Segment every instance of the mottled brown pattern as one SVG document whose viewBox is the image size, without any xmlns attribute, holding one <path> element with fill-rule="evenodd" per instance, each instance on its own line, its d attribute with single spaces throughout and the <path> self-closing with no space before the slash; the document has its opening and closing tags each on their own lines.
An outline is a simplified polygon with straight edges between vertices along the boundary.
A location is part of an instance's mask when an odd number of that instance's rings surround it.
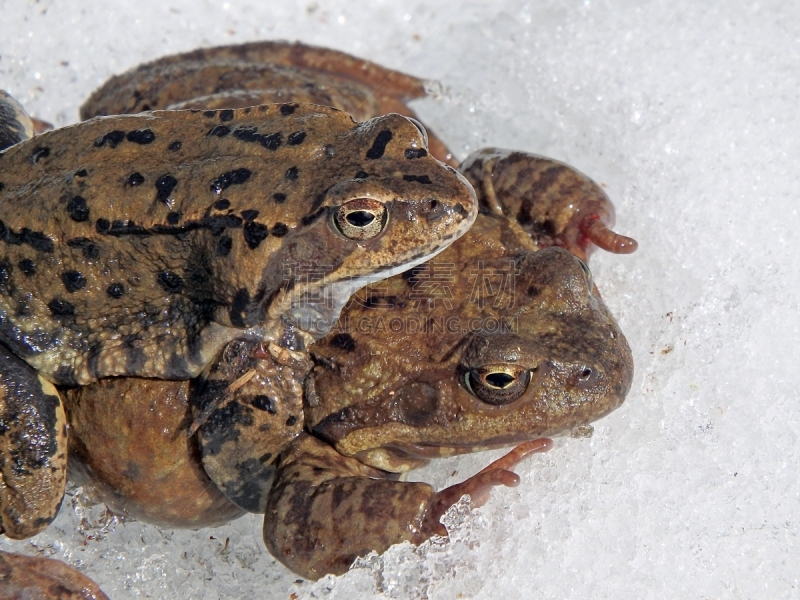
<svg viewBox="0 0 800 600">
<path fill-rule="evenodd" d="M 610 252 L 627 253 L 635 251 L 637 245 L 634 239 L 614 233 L 611 229 L 615 223 L 614 207 L 602 188 L 588 177 L 572 167 L 548 158 L 528 153 L 489 148 L 471 154 L 459 168 L 475 188 L 483 212 L 505 215 L 515 219 L 540 247 L 561 246 L 585 260 L 596 245 Z"/>
<path fill-rule="evenodd" d="M 43 531 L 57 515 L 66 480 L 67 452 L 66 417 L 57 391 L 50 383 L 42 379 L 32 368 L 12 354 L 0 343 L 0 532 L 11 538 L 22 539 Z"/>
<path fill-rule="evenodd" d="M 230 499 L 247 510 L 265 511 L 264 538 L 269 549 L 280 561 L 307 578 L 344 572 L 356 556 L 405 540 L 417 543 L 445 531 L 438 518 L 465 492 L 481 504 L 492 487 L 520 481 L 510 469 L 529 454 L 550 448 L 549 441 L 532 439 L 589 423 L 620 405 L 630 387 L 633 369 L 629 346 L 600 298 L 584 260 L 594 245 L 616 253 L 633 251 L 636 242 L 613 232 L 613 206 L 597 184 L 564 164 L 530 154 L 489 149 L 470 156 L 461 169 L 477 189 L 483 213 L 468 234 L 435 259 L 358 293 L 328 336 L 306 354 L 300 351 L 317 336 L 296 330 L 304 303 L 311 304 L 321 288 L 296 277 L 286 283 L 278 266 L 289 260 L 324 265 L 327 278 L 391 274 L 384 267 L 421 261 L 460 235 L 475 215 L 474 199 L 453 171 L 430 160 L 423 127 L 394 115 L 354 126 L 337 112 L 297 102 L 325 103 L 368 119 L 388 110 L 413 115 L 402 102 L 423 94 L 422 81 L 334 51 L 278 41 L 204 50 L 155 61 L 111 80 L 84 105 L 84 115 L 174 107 L 204 108 L 202 112 L 117 118 L 100 132 L 85 126 L 70 149 L 54 134 L 10 150 L 17 180 L 2 173 L 0 193 L 15 200 L 43 186 L 41 208 L 56 217 L 16 220 L 10 203 L 0 219 L 0 339 L 59 383 L 75 383 L 117 373 L 181 378 L 209 367 L 191 386 L 193 414 L 187 419 L 183 399 L 169 412 L 170 399 L 185 398 L 188 383 L 120 379 L 75 391 L 76 451 L 84 465 L 104 465 L 119 501 L 138 505 L 144 515 L 158 515 L 187 492 L 165 482 L 164 472 L 201 481 L 196 447 L 180 435 L 198 430 L 205 470 Z M 521 442 L 517 448 L 468 480 L 436 493 L 426 484 L 397 482 L 395 476 L 435 457 Z M 360 197 L 352 212 L 357 223 L 367 208 L 393 228 L 356 250 L 331 233 L 333 208 Z M 170 445 L 130 425 L 151 407 L 140 427 L 167 428 Z M 116 416 L 102 410 L 104 397 L 121 393 L 126 409 Z M 444 145 L 431 141 L 430 153 L 448 159 Z M 166 447 L 177 459 L 169 466 L 157 456 Z M 118 262 L 132 271 L 129 280 L 114 275 Z M 337 216 L 339 231 L 347 232 L 344 211 Z M 259 102 L 280 102 L 272 107 L 242 107 Z M 374 207 L 376 197 L 388 207 L 387 215 Z M 121 458 L 103 456 L 113 444 Z M 250 338 L 230 339 L 245 330 Z"/>
<path fill-rule="evenodd" d="M 405 471 L 434 456 L 473 451 L 477 447 L 503 445 L 563 431 L 601 417 L 618 406 L 629 389 L 633 371 L 630 350 L 615 321 L 605 307 L 583 263 L 559 247 L 532 252 L 531 239 L 503 217 L 482 215 L 467 235 L 410 278 L 396 277 L 380 284 L 382 293 L 401 299 L 396 305 L 378 307 L 356 302 L 343 314 L 337 329 L 310 350 L 315 359 L 314 382 L 316 405 L 306 407 L 306 420 L 312 432 L 333 444 L 340 452 L 386 470 Z M 519 386 L 469 391 L 466 384 L 467 375 L 475 386 L 493 372 L 520 382 Z M 477 278 L 486 276 L 493 288 L 482 304 L 475 295 Z M 351 335 L 353 350 L 341 348 L 338 336 Z M 403 330 L 389 329 L 392 322 L 405 325 Z M 428 297 L 418 297 L 420 289 L 431 290 Z M 450 286 L 452 294 L 444 294 L 441 286 Z M 533 287 L 538 291 L 533 297 L 525 292 Z"/>
<path fill-rule="evenodd" d="M 395 482 L 383 479 L 383 473 L 343 456 L 327 445 L 307 435 L 301 435 L 282 455 L 273 489 L 270 495 L 264 526 L 265 541 L 270 552 L 295 572 L 305 577 L 316 579 L 327 573 L 344 573 L 356 557 L 374 550 L 382 553 L 392 544 L 405 540 L 418 543 L 430 536 L 417 527 L 422 521 L 434 492 L 428 484 Z"/>
<path fill-rule="evenodd" d="M 81 108 L 81 119 L 88 119 L 95 116 L 133 113 L 149 110 L 184 108 L 227 109 L 272 103 L 305 102 L 338 108 L 360 121 L 391 112 L 418 118 L 406 102 L 425 96 L 425 81 L 417 78 L 338 51 L 295 43 L 267 41 L 239 45 L 202 49 L 179 55 L 164 57 L 112 78 L 92 95 Z M 451 152 L 433 135 L 429 133 L 429 149 L 436 158 L 454 164 Z M 422 147 L 408 150 L 413 159 L 424 155 Z"/>
<path fill-rule="evenodd" d="M 302 298 L 325 294 L 337 281 L 362 278 L 396 268 L 449 244 L 444 238 L 470 226 L 475 198 L 469 186 L 431 157 L 407 161 L 404 150 L 425 145 L 419 129 L 404 117 L 389 115 L 356 126 L 345 113 L 319 106 L 297 105 L 290 115 L 282 114 L 279 104 L 232 111 L 224 119 L 227 135 L 207 135 L 219 125 L 223 111 L 174 111 L 96 120 L 44 134 L 3 152 L 0 198 L 0 264 L 5 264 L 0 290 L 0 339 L 52 382 L 81 385 L 106 376 L 131 375 L 178 379 L 196 375 L 241 328 L 260 327 L 253 335 L 288 345 L 310 343 L 319 332 L 294 330 L 287 339 L 281 321 Z M 331 220 L 335 207 L 365 196 L 379 201 L 389 213 L 384 231 L 373 239 L 353 241 L 339 233 Z M 380 159 L 365 156 L 382 130 L 393 134 Z M 334 297 L 332 303 L 312 308 L 324 319 L 335 320 L 341 300 Z M 403 173 L 427 173 L 435 182 L 434 186 L 405 181 Z M 432 198 L 445 207 L 444 216 L 432 222 L 426 216 Z M 307 134 L 301 145 L 285 145 L 286 136 L 300 127 Z M 286 236 L 270 236 L 266 230 L 280 222 L 287 228 Z M 298 263 L 314 267 L 314 277 L 296 271 Z M 288 181 L 283 175 L 290 168 L 298 169 L 298 177 Z M 288 197 L 280 206 L 271 199 L 279 191 Z M 177 153 L 167 150 L 175 138 L 183 142 Z M 139 185 L 128 185 L 132 172 L 145 180 Z M 369 172 L 367 179 L 353 179 L 360 169 Z M 224 253 L 219 251 L 222 234 L 228 235 Z M 24 261 L 33 261 L 34 269 L 18 267 Z M 329 217 L 304 220 L 311 213 Z M 25 301 L 26 311 L 16 310 Z"/>
<path fill-rule="evenodd" d="M 0 597 L 4 600 L 108 600 L 108 598 L 92 580 L 76 570 L 57 560 L 40 557 L 33 557 L 0 551 Z"/>
</svg>

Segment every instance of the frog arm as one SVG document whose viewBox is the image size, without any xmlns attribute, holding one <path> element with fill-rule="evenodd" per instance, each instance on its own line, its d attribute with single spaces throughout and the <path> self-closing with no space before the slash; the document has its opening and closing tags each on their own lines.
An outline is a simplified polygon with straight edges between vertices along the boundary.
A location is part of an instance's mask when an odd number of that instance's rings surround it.
<svg viewBox="0 0 800 600">
<path fill-rule="evenodd" d="M 491 148 L 486 148 L 469 155 L 458 169 L 474 186 L 481 207 L 486 212 L 515 218 L 525 231 L 531 235 L 540 247 L 560 245 L 586 261 L 594 245 L 612 253 L 625 254 L 634 252 L 639 246 L 634 239 L 612 231 L 615 220 L 614 207 L 601 186 L 579 171 L 563 163 L 534 154 Z"/>
<path fill-rule="evenodd" d="M 67 429 L 65 413 L 58 393 L 54 386 L 37 374 L 35 370 L 0 344 L 0 533 L 15 539 L 24 539 L 43 531 L 54 519 L 60 506 L 66 483 L 67 451 Z"/>
<path fill-rule="evenodd" d="M 497 485 L 516 485 L 520 478 L 508 469 L 530 453 L 548 449 L 551 442 L 538 440 L 528 448 L 489 466 L 471 479 L 436 493 L 429 484 L 394 481 L 386 473 L 339 454 L 334 448 L 304 433 L 283 453 L 267 504 L 264 525 L 264 540 L 269 551 L 288 568 L 305 577 L 315 580 L 328 573 L 339 574 L 345 573 L 355 558 L 371 551 L 384 552 L 392 545 L 404 541 L 419 544 L 434 535 L 446 535 L 446 530 L 439 520 L 446 510 L 466 493 L 478 498 L 478 505 L 485 501 L 491 488 Z"/>
</svg>

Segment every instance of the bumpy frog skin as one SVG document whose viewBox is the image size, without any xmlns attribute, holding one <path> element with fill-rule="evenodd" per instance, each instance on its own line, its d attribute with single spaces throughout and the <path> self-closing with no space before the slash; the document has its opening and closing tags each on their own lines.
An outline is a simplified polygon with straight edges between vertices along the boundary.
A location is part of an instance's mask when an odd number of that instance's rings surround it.
<svg viewBox="0 0 800 600">
<path fill-rule="evenodd" d="M 305 352 L 279 335 L 266 345 L 254 336 L 227 342 L 218 360 L 186 390 L 187 382 L 156 381 L 146 388 L 135 378 L 115 378 L 66 392 L 66 408 L 81 434 L 70 438 L 70 447 L 120 511 L 149 520 L 161 513 L 181 524 L 187 515 L 172 511 L 196 488 L 175 482 L 197 481 L 196 446 L 176 443 L 174 453 L 189 452 L 179 470 L 160 448 L 159 436 L 144 436 L 129 444 L 130 428 L 118 432 L 123 462 L 106 456 L 108 442 L 95 432 L 136 420 L 173 440 L 196 429 L 204 470 L 231 501 L 248 510 L 265 512 L 264 537 L 269 550 L 291 569 L 308 578 L 346 571 L 355 556 L 405 540 L 418 543 L 435 534 L 446 534 L 438 519 L 465 492 L 481 503 L 494 485 L 514 485 L 520 480 L 510 469 L 528 454 L 548 449 L 549 441 L 534 439 L 589 423 L 620 405 L 629 389 L 632 373 L 630 350 L 597 292 L 584 262 L 594 244 L 614 252 L 632 251 L 636 242 L 612 232 L 613 206 L 596 184 L 572 168 L 540 157 L 491 149 L 472 156 L 461 168 L 477 189 L 483 214 L 468 235 L 434 260 L 362 291 L 327 336 Z M 284 87 L 326 95 L 336 107 L 365 104 L 358 79 L 373 87 L 384 75 L 401 84 L 381 103 L 416 97 L 421 82 L 340 53 L 288 44 L 268 43 L 199 51 L 157 61 L 114 79 L 83 106 L 84 115 L 180 106 L 228 109 L 267 99 L 285 103 L 291 98 L 257 79 L 285 78 Z M 396 482 L 391 473 L 408 471 L 431 458 L 519 443 L 517 449 L 467 481 L 437 493 L 425 484 Z M 191 412 L 141 410 L 128 401 L 113 417 L 98 409 L 112 397 L 138 394 L 152 398 L 179 396 L 193 403 Z M 214 522 L 225 509 L 214 493 L 205 493 L 192 526 Z M 187 103 L 180 86 L 201 97 L 200 104 Z M 170 82 L 186 71 L 186 80 L 176 87 Z M 259 65 L 267 55 L 276 65 Z M 446 159 L 446 147 L 435 152 Z"/>
<path fill-rule="evenodd" d="M 18 142 L 0 154 L 0 342 L 10 350 L 8 365 L 19 356 L 49 383 L 82 386 L 101 378 L 121 375 L 181 380 L 198 375 L 235 338 L 274 342 L 288 349 L 301 349 L 326 333 L 351 294 L 359 288 L 420 263 L 444 249 L 467 230 L 478 213 L 473 190 L 459 174 L 427 153 L 427 134 L 419 123 L 394 113 L 359 123 L 334 108 L 293 102 L 235 109 L 167 111 L 96 119 L 24 140 L 32 129 L 18 105 L 5 96 L 0 100 L 6 144 Z M 0 527 L 11 537 L 26 537 L 45 527 L 57 511 L 60 495 L 21 522 L 9 507 L 29 501 L 25 495 L 39 495 L 40 479 L 64 481 L 63 418 L 41 422 L 51 453 L 37 457 L 34 473 L 4 463 L 0 500 L 5 516 Z M 19 410 L 29 402 L 12 383 L 21 368 L 6 366 L 2 376 L 12 382 L 0 405 L 0 423 L 21 437 Z M 37 402 L 61 411 L 57 396 L 39 389 Z M 18 439 L 9 448 L 24 447 Z"/>
<path fill-rule="evenodd" d="M 0 215 L 2 287 L 0 291 L 0 341 L 57 385 L 85 384 L 103 377 L 123 375 L 178 379 L 196 376 L 231 338 L 247 335 L 297 348 L 328 330 L 349 294 L 370 281 L 386 277 L 439 252 L 467 229 L 475 213 L 471 188 L 438 161 L 416 153 L 426 145 L 418 127 L 403 116 L 389 115 L 357 125 L 343 112 L 312 105 L 283 104 L 233 110 L 162 112 L 94 120 L 45 134 L 7 149 L 0 157 Z"/>
</svg>

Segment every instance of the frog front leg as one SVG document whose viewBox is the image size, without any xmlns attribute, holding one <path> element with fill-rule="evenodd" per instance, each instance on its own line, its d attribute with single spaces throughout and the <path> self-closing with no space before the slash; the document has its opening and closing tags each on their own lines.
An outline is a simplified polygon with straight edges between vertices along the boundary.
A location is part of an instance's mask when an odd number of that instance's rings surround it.
<svg viewBox="0 0 800 600">
<path fill-rule="evenodd" d="M 58 512 L 65 489 L 67 460 L 67 432 L 66 419 L 59 394 L 51 383 L 45 380 L 32 368 L 0 344 L 0 532 L 11 538 L 23 539 L 43 531 L 53 520 Z"/>
<path fill-rule="evenodd" d="M 448 535 L 439 521 L 444 512 L 465 494 L 471 495 L 476 506 L 485 502 L 492 487 L 499 485 L 516 486 L 520 478 L 509 469 L 529 454 L 546 450 L 551 446 L 550 440 L 537 440 L 523 444 L 509 454 L 466 481 L 436 493 L 429 484 L 394 481 L 387 473 L 340 454 L 329 445 L 304 433 L 282 454 L 267 504 L 264 525 L 264 540 L 270 552 L 291 570 L 314 581 L 327 573 L 343 574 L 356 558 L 372 551 L 383 552 L 392 545 L 404 541 L 419 544 L 434 535 Z"/>
<path fill-rule="evenodd" d="M 489 213 L 504 215 L 515 220 L 541 247 L 560 246 L 586 261 L 594 245 L 611 253 L 626 254 L 634 252 L 639 247 L 635 239 L 613 232 L 615 214 L 613 204 L 599 185 L 581 172 L 559 161 L 529 153 L 491 148 L 486 148 L 473 153 L 464 160 L 459 169 L 474 187 L 482 210 Z"/>
</svg>

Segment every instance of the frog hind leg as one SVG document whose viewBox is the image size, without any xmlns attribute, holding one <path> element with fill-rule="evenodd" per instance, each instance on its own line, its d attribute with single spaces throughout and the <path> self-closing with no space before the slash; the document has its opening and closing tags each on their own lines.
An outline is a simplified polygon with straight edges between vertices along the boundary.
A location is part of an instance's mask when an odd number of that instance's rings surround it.
<svg viewBox="0 0 800 600">
<path fill-rule="evenodd" d="M 617 254 L 633 253 L 639 247 L 635 239 L 612 231 L 615 215 L 613 204 L 600 185 L 573 167 L 549 158 L 528 153 L 492 148 L 486 148 L 475 152 L 466 158 L 458 169 L 474 187 L 482 210 L 487 213 L 504 215 L 514 220 L 532 237 L 539 247 L 560 246 L 586 261 L 595 247 Z"/>
<path fill-rule="evenodd" d="M 347 571 L 355 558 L 373 551 L 382 553 L 392 545 L 404 541 L 419 544 L 434 535 L 448 535 L 440 520 L 443 513 L 465 493 L 478 499 L 478 505 L 485 501 L 491 488 L 497 485 L 516 485 L 520 478 L 508 469 L 530 453 L 549 449 L 549 440 L 527 443 L 532 446 L 522 451 L 516 450 L 468 480 L 436 493 L 429 484 L 389 480 L 389 474 L 342 455 L 329 445 L 303 433 L 282 453 L 267 505 L 264 523 L 264 541 L 270 552 L 287 567 L 304 577 L 315 580 L 329 573 L 339 575 Z"/>
<path fill-rule="evenodd" d="M 63 497 L 66 481 L 67 457 L 67 427 L 65 414 L 59 394 L 53 385 L 44 379 L 32 368 L 0 344 L 0 533 L 15 539 L 24 539 L 43 531 L 56 517 Z"/>
</svg>

